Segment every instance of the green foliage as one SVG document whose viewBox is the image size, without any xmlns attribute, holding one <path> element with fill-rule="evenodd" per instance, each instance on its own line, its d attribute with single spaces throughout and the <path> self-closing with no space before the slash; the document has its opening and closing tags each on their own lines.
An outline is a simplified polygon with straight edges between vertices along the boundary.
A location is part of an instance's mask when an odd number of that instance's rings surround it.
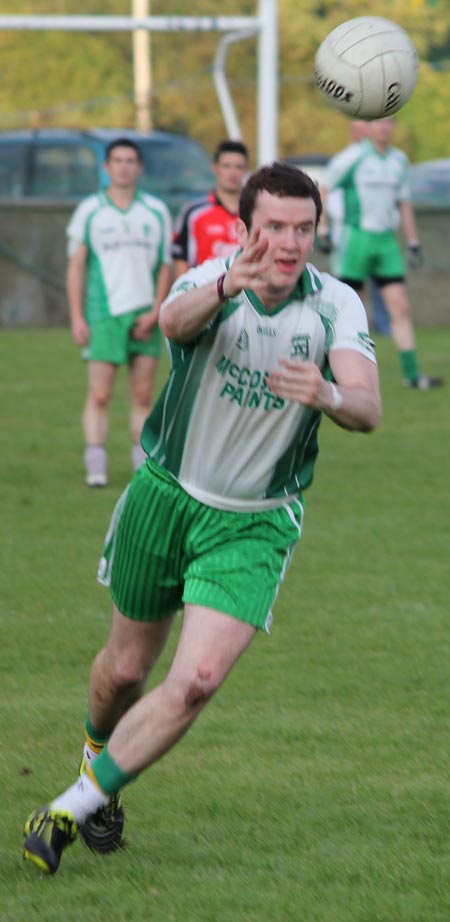
<svg viewBox="0 0 450 922">
<path fill-rule="evenodd" d="M 450 103 L 450 83 L 444 70 L 450 58 L 450 0 L 438 0 L 431 5 L 423 0 L 368 0 L 362 12 L 359 0 L 340 0 L 339 4 L 323 0 L 279 0 L 280 66 L 280 155 L 318 152 L 333 153 L 348 142 L 348 120 L 332 108 L 312 83 L 313 57 L 318 46 L 330 29 L 344 20 L 363 14 L 383 15 L 398 22 L 408 31 L 418 50 L 422 62 L 420 80 L 412 100 L 399 115 L 397 141 L 415 161 L 450 154 L 450 126 L 446 116 Z M 0 85 L 1 127 L 51 125 L 78 127 L 97 125 L 124 127 L 134 124 L 132 46 L 130 33 L 0 33 L 1 80 Z M 152 95 L 152 115 L 155 126 L 184 131 L 201 140 L 211 152 L 226 131 L 210 74 L 219 37 L 218 33 L 153 33 L 151 44 L 153 90 Z M 243 134 L 254 159 L 256 154 L 256 42 L 248 39 L 229 48 L 227 72 Z M 14 0 L 0 5 L 1 13 L 100 14 L 98 0 L 85 0 L 82 9 L 72 0 Z M 151 0 L 151 15 L 210 15 L 217 12 L 213 0 L 192 0 L 187 11 L 180 0 Z M 221 0 L 221 15 L 253 15 L 257 9 L 257 0 Z M 106 0 L 101 5 L 101 14 L 130 15 L 130 0 Z"/>
<path fill-rule="evenodd" d="M 300 6 L 296 0 L 280 0 L 281 74 L 280 136 L 286 153 L 298 153 L 300 136 L 302 152 L 324 152 L 332 154 L 349 142 L 348 120 L 333 108 L 311 83 L 312 62 L 317 47 L 330 30 L 347 19 L 363 15 L 383 16 L 396 22 L 408 32 L 417 49 L 422 63 L 418 85 L 412 99 L 397 117 L 398 127 L 395 142 L 406 150 L 413 160 L 450 156 L 450 130 L 443 115 L 450 103 L 450 82 L 443 73 L 435 70 L 426 61 L 429 48 L 448 45 L 450 34 L 450 3 L 446 0 L 436 4 L 431 15 L 429 5 L 423 0 L 368 0 L 362 11 L 359 0 L 342 0 L 338 3 L 321 3 L 319 16 L 317 0 L 306 0 Z"/>
<path fill-rule="evenodd" d="M 119 378 L 111 427 L 111 486 L 103 491 L 87 491 L 82 481 L 80 411 L 85 389 L 85 370 L 67 330 L 3 331 L 0 341 L 0 381 L 2 396 L 0 619 L 2 826 L 1 922 L 78 922 L 85 914 L 110 922 L 430 922 L 449 922 L 450 864 L 448 844 L 448 502 L 448 388 L 426 393 L 404 391 L 392 341 L 381 338 L 378 349 L 384 399 L 384 419 L 374 435 L 348 434 L 324 420 L 316 481 L 309 492 L 304 534 L 278 599 L 271 637 L 259 636 L 185 740 L 125 792 L 129 849 L 104 858 L 90 854 L 79 841 L 65 855 L 57 877 L 45 881 L 21 859 L 21 829 L 28 812 L 73 781 L 81 751 L 89 664 L 108 631 L 110 603 L 107 592 L 95 583 L 96 563 L 113 505 L 127 481 L 129 471 L 125 376 Z M 448 363 L 450 331 L 419 333 L 419 346 L 426 372 L 439 374 Z M 174 635 L 151 683 L 160 681 L 174 652 Z"/>
</svg>

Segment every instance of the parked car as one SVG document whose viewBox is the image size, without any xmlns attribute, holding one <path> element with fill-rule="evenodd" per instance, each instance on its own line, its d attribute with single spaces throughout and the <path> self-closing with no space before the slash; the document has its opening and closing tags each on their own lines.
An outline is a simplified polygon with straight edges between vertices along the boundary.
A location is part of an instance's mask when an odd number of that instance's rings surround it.
<svg viewBox="0 0 450 922">
<path fill-rule="evenodd" d="M 0 199 L 35 198 L 58 200 L 79 199 L 108 184 L 108 178 L 103 169 L 106 147 L 113 138 L 125 136 L 139 143 L 145 165 L 140 184 L 144 189 L 163 198 L 174 216 L 186 200 L 203 194 L 215 185 L 209 154 L 199 143 L 184 135 L 162 131 L 153 131 L 147 134 L 125 129 L 91 129 L 84 131 L 56 129 L 46 129 L 37 131 L 0 132 Z"/>
<path fill-rule="evenodd" d="M 285 162 L 292 164 L 307 173 L 319 186 L 323 179 L 325 169 L 330 156 L 319 153 L 315 154 L 310 154 L 290 156 L 284 158 Z"/>
<path fill-rule="evenodd" d="M 411 166 L 410 171 L 411 194 L 413 204 L 421 206 L 431 206 L 450 207 L 450 159 L 437 159 L 417 163 Z"/>
</svg>

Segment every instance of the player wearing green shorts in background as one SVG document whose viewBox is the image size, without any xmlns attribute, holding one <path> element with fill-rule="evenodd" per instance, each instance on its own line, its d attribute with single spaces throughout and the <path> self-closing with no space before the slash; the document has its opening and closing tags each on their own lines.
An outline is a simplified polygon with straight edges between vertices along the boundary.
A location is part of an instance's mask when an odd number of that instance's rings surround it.
<svg viewBox="0 0 450 922">
<path fill-rule="evenodd" d="M 422 390 L 442 385 L 442 378 L 432 378 L 421 374 L 417 358 L 411 310 L 405 283 L 405 264 L 395 233 L 399 213 L 408 243 L 410 266 L 420 266 L 421 252 L 411 203 L 408 176 L 409 161 L 402 151 L 389 145 L 394 127 L 394 118 L 388 117 L 367 123 L 366 136 L 361 142 L 351 145 L 331 159 L 327 166 L 321 190 L 324 210 L 318 231 L 319 237 L 327 236 L 329 232 L 326 217 L 327 192 L 336 189 L 342 189 L 344 204 L 343 224 L 339 240 L 336 244 L 332 266 L 334 274 L 358 291 L 362 291 L 366 281 L 372 277 L 379 288 L 390 316 L 392 336 L 398 348 L 404 382 L 407 387 Z"/>
<path fill-rule="evenodd" d="M 86 479 L 88 486 L 105 486 L 107 482 L 107 456 L 105 447 L 108 425 L 108 407 L 112 394 L 116 372 L 120 365 L 128 365 L 130 394 L 130 427 L 132 442 L 132 466 L 135 471 L 145 458 L 139 441 L 143 423 L 151 409 L 156 366 L 161 350 L 161 339 L 158 324 L 160 306 L 169 290 L 172 279 L 170 250 L 172 233 L 169 212 L 162 201 L 138 189 L 136 184 L 142 169 L 142 159 L 138 146 L 126 138 L 117 138 L 107 149 L 105 169 L 111 179 L 108 189 L 85 199 L 76 209 L 67 228 L 69 258 L 67 284 L 72 332 L 75 342 L 84 348 L 84 355 L 88 362 L 88 395 L 83 414 Z"/>
<path fill-rule="evenodd" d="M 356 292 L 308 263 L 321 210 L 320 192 L 311 178 L 294 167 L 276 163 L 254 172 L 241 192 L 237 229 L 240 252 L 228 258 L 209 261 L 179 277 L 161 308 L 160 324 L 170 346 L 172 368 L 166 385 L 144 427 L 142 442 L 148 457 L 117 504 L 109 527 L 98 578 L 110 587 L 114 603 L 111 634 L 92 665 L 82 769 L 77 781 L 48 805 L 35 811 L 25 825 L 24 856 L 46 873 L 57 871 L 63 850 L 80 833 L 90 847 L 104 852 L 122 844 L 123 810 L 119 790 L 172 748 L 185 734 L 259 630 L 269 632 L 275 599 L 302 529 L 303 491 L 311 482 L 318 449 L 317 434 L 323 412 L 344 429 L 367 432 L 376 426 L 381 415 L 378 373 L 363 306 Z M 164 681 L 146 693 L 145 682 L 165 643 L 177 612 L 182 607 L 184 620 L 174 657 Z"/>
</svg>

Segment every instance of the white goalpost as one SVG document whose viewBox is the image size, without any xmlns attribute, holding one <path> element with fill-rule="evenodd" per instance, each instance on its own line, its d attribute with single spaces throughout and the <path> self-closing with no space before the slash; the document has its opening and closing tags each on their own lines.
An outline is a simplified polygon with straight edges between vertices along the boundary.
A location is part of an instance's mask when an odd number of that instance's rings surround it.
<svg viewBox="0 0 450 922">
<path fill-rule="evenodd" d="M 74 31 L 107 32 L 146 30 L 153 32 L 212 32 L 224 33 L 216 55 L 213 71 L 214 82 L 226 128 L 230 136 L 240 137 L 240 130 L 225 72 L 227 50 L 231 43 L 255 36 L 257 41 L 257 154 L 259 165 L 276 159 L 278 152 L 278 31 L 277 0 L 258 0 L 258 10 L 256 16 L 150 16 L 143 18 L 128 16 L 88 15 L 0 15 L 0 30 L 31 31 Z"/>
</svg>

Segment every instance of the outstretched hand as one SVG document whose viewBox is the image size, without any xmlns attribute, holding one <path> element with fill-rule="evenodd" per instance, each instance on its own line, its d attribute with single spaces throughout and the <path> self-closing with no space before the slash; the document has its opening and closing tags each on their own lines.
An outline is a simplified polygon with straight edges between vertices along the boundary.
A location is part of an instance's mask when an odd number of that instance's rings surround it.
<svg viewBox="0 0 450 922">
<path fill-rule="evenodd" d="M 319 368 L 314 362 L 297 359 L 280 359 L 279 363 L 281 367 L 270 372 L 267 382 L 270 389 L 278 396 L 282 398 L 296 401 L 307 407 L 314 409 L 321 409 L 327 402 L 329 386 L 323 377 Z"/>
<path fill-rule="evenodd" d="M 269 267 L 269 263 L 264 257 L 268 247 L 268 240 L 260 237 L 259 228 L 250 235 L 242 250 L 233 262 L 226 275 L 224 286 L 224 292 L 227 298 L 235 297 L 241 291 L 246 288 L 250 289 L 259 294 L 267 285 L 266 276 Z"/>
</svg>

